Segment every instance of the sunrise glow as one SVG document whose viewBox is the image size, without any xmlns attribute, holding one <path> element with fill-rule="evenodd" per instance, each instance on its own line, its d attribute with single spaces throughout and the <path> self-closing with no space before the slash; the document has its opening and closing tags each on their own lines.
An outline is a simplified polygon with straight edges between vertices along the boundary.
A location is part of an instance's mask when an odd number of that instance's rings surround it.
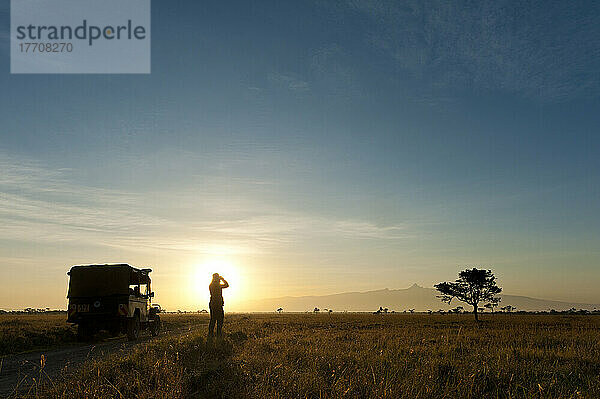
<svg viewBox="0 0 600 399">
<path fill-rule="evenodd" d="M 244 287 L 246 283 L 241 275 L 238 265 L 233 261 L 226 257 L 211 256 L 192 265 L 193 272 L 189 274 L 193 276 L 190 282 L 191 287 L 190 291 L 193 301 L 198 301 L 199 308 L 207 308 L 210 295 L 208 287 L 211 281 L 213 273 L 218 273 L 226 279 L 231 286 L 224 291 L 224 295 L 226 306 L 234 305 L 244 299 Z"/>
</svg>

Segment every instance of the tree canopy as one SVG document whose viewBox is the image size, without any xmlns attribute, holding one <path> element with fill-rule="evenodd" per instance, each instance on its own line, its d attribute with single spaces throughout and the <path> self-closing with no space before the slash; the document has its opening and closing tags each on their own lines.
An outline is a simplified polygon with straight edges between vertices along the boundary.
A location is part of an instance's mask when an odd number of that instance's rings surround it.
<svg viewBox="0 0 600 399">
<path fill-rule="evenodd" d="M 464 270 L 459 273 L 459 278 L 454 282 L 442 282 L 434 286 L 441 294 L 437 296 L 443 301 L 449 304 L 455 298 L 460 301 L 473 306 L 475 318 L 478 321 L 478 306 L 480 302 L 487 302 L 496 305 L 500 302 L 500 298 L 496 296 L 503 290 L 496 285 L 496 279 L 491 270 L 473 268 Z"/>
</svg>

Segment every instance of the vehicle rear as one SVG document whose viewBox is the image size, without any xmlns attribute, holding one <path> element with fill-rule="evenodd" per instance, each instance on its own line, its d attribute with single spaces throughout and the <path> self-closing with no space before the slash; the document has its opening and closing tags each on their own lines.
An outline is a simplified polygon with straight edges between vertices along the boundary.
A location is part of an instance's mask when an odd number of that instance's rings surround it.
<svg viewBox="0 0 600 399">
<path fill-rule="evenodd" d="M 140 330 L 149 329 L 152 335 L 158 335 L 160 331 L 160 306 L 150 306 L 150 299 L 155 296 L 151 289 L 150 269 L 138 269 L 126 264 L 106 264 L 104 265 L 89 265 L 73 266 L 68 274 L 70 276 L 68 294 L 69 301 L 67 322 L 78 324 L 78 336 L 80 340 L 86 340 L 99 330 L 106 330 L 114 336 L 125 332 L 130 340 L 138 339 Z"/>
<path fill-rule="evenodd" d="M 129 316 L 130 289 L 129 284 L 131 267 L 127 265 L 92 265 L 88 266 L 75 266 L 70 270 L 68 297 L 69 301 L 67 322 L 75 323 L 81 326 L 88 327 L 90 331 L 105 329 L 115 335 L 121 331 L 121 321 Z"/>
</svg>

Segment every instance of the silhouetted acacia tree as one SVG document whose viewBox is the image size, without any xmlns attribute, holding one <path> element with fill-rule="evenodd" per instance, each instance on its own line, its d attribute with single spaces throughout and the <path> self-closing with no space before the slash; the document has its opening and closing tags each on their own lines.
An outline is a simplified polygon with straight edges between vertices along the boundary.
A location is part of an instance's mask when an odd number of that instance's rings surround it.
<svg viewBox="0 0 600 399">
<path fill-rule="evenodd" d="M 495 296 L 503 290 L 496 285 L 495 275 L 489 270 L 482 270 L 474 268 L 459 272 L 459 278 L 454 282 L 443 282 L 433 286 L 441 293 L 437 296 L 444 302 L 450 304 L 453 298 L 457 298 L 458 300 L 473 306 L 473 310 L 475 318 L 478 322 L 478 306 L 480 302 L 488 301 L 498 303 L 501 299 Z"/>
<path fill-rule="evenodd" d="M 283 312 L 283 308 L 281 307 L 280 306 L 277 310 L 278 314 L 279 313 Z"/>
<path fill-rule="evenodd" d="M 492 314 L 493 312 L 494 314 L 494 310 L 498 305 L 498 303 L 490 302 L 486 304 L 485 303 L 484 307 L 490 309 Z"/>
<path fill-rule="evenodd" d="M 503 307 L 500 309 L 506 312 L 509 313 L 510 313 L 515 310 L 517 309 L 511 305 L 507 305 Z"/>
</svg>

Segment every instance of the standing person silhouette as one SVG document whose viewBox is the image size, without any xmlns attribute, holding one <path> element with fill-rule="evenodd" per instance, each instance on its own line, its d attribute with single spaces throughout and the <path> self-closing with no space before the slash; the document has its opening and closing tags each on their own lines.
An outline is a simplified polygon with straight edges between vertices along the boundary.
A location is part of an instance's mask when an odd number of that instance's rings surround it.
<svg viewBox="0 0 600 399">
<path fill-rule="evenodd" d="M 222 294 L 222 289 L 230 287 L 229 286 L 228 282 L 217 273 L 213 273 L 213 278 L 209 286 L 211 296 L 209 304 L 210 312 L 209 333 L 209 337 L 213 337 L 215 324 L 216 322 L 217 330 L 217 336 L 222 336 L 222 327 L 224 319 L 224 309 L 223 311 L 224 302 Z"/>
</svg>

